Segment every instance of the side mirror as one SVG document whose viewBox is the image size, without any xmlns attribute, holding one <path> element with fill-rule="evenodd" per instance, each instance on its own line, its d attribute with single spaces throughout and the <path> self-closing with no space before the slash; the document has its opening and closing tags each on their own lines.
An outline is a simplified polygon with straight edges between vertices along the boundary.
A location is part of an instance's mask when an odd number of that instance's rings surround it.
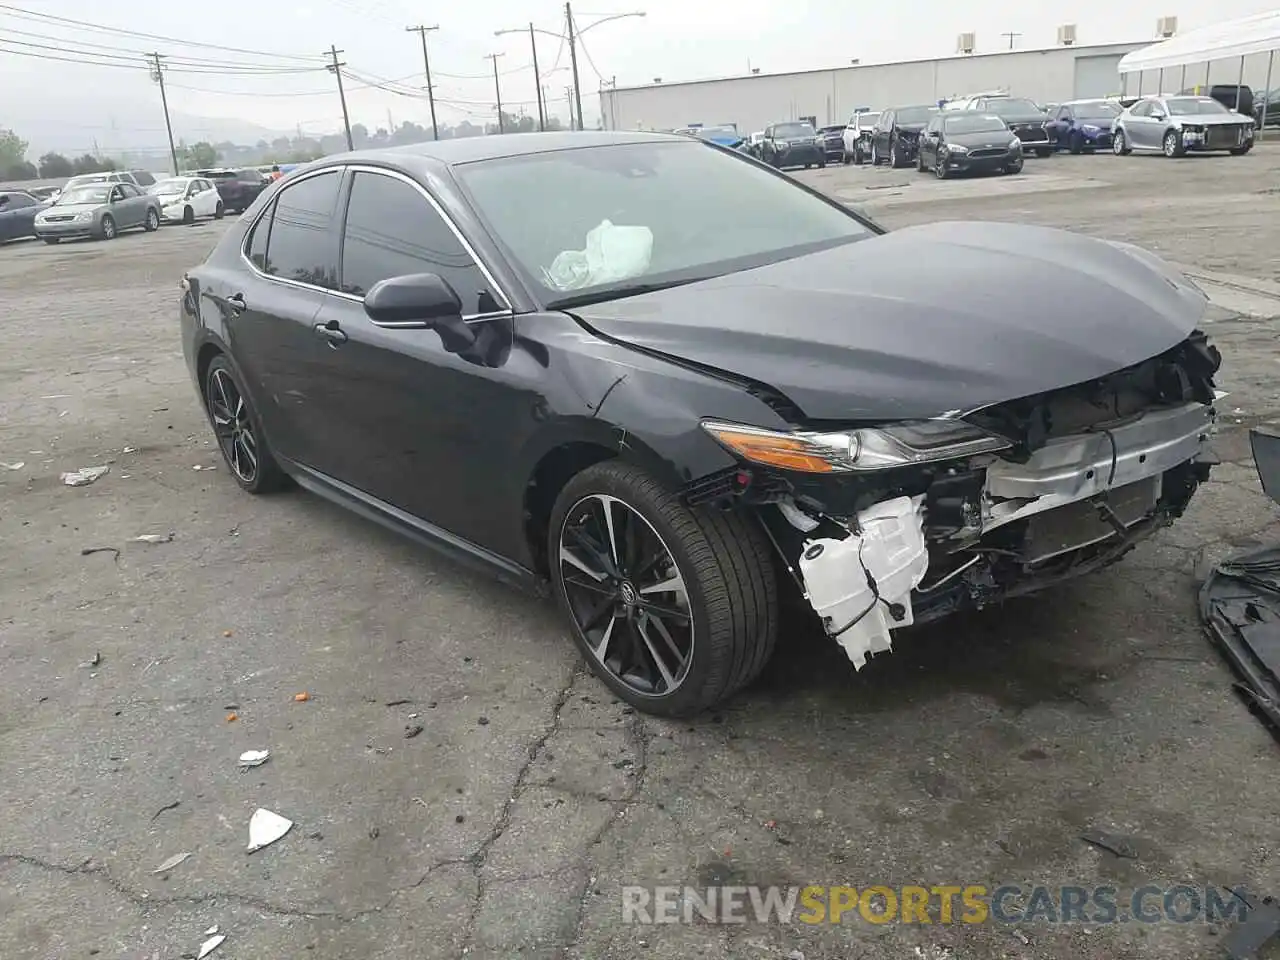
<svg viewBox="0 0 1280 960">
<path fill-rule="evenodd" d="M 1150 115 L 1152 119 L 1157 120 L 1163 120 L 1167 117 L 1163 112 L 1157 111 L 1153 111 Z"/>
<path fill-rule="evenodd" d="M 450 320 L 461 322 L 462 306 L 459 296 L 448 283 L 437 274 L 421 273 L 388 278 L 375 284 L 365 296 L 364 307 L 367 314 L 375 323 L 399 326 L 434 327 Z"/>
</svg>

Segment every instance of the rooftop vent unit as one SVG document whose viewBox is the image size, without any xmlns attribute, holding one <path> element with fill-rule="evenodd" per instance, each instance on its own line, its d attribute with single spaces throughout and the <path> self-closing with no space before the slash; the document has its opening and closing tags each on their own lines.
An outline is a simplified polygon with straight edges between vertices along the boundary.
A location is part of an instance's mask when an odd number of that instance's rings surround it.
<svg viewBox="0 0 1280 960">
<path fill-rule="evenodd" d="M 1157 21 L 1157 36 L 1163 39 L 1172 38 L 1177 33 L 1178 19 L 1176 16 L 1161 17 Z"/>
<path fill-rule="evenodd" d="M 975 49 L 975 33 L 971 32 L 959 34 L 957 40 L 957 54 L 972 54 Z"/>
<path fill-rule="evenodd" d="M 1076 43 L 1077 33 L 1077 28 L 1075 24 L 1067 24 L 1057 27 L 1057 43 L 1061 46 L 1071 46 Z"/>
</svg>

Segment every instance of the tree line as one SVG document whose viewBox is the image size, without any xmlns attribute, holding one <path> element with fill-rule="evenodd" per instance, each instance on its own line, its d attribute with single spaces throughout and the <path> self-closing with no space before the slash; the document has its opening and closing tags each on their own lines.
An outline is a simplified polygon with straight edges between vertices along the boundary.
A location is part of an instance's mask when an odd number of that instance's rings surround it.
<svg viewBox="0 0 1280 960">
<path fill-rule="evenodd" d="M 87 153 L 80 157 L 70 158 L 52 151 L 40 157 L 36 163 L 26 160 L 26 154 L 29 144 L 10 129 L 0 128 L 0 180 L 11 181 L 64 178 L 79 174 L 109 171 L 118 168 L 114 161 Z"/>
</svg>

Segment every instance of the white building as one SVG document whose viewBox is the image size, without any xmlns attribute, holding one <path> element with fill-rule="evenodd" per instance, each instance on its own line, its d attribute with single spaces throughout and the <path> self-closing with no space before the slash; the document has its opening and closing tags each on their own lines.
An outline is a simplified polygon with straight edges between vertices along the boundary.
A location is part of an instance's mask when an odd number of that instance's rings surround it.
<svg viewBox="0 0 1280 960">
<path fill-rule="evenodd" d="M 927 103 L 972 92 L 1000 89 L 1044 103 L 1121 94 L 1123 84 L 1117 68 L 1122 55 L 1149 45 L 1145 43 L 1123 43 L 958 55 L 938 59 L 852 66 L 778 74 L 761 74 L 687 82 L 663 82 L 600 91 L 600 115 L 605 128 L 665 130 L 696 124 L 735 123 L 741 132 L 757 131 L 774 122 L 812 116 L 821 125 L 846 122 L 856 110 Z M 1204 65 L 1184 71 L 1167 71 L 1165 76 L 1131 74 L 1125 82 L 1129 94 L 1175 91 L 1206 82 Z M 1249 58 L 1244 81 L 1260 91 L 1265 83 L 1266 56 Z M 1238 66 L 1217 60 L 1211 67 L 1211 79 L 1214 84 L 1238 82 Z"/>
</svg>

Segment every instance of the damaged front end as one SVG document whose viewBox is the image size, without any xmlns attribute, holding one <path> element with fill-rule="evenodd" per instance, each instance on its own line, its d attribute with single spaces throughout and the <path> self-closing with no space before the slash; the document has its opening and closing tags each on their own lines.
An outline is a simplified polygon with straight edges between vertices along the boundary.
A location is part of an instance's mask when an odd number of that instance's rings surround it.
<svg viewBox="0 0 1280 960">
<path fill-rule="evenodd" d="M 1214 380 L 1221 356 L 1197 330 L 1177 346 L 1153 358 L 1086 383 L 933 420 L 833 430 L 769 431 L 709 421 L 702 426 L 742 460 L 740 468 L 698 480 L 685 491 L 689 502 L 755 507 L 783 562 L 831 636 L 837 637 L 858 669 L 870 654 L 891 649 L 891 630 L 1038 591 L 1113 562 L 1160 527 L 1180 516 L 1215 461 L 1207 446 L 1216 424 Z"/>
</svg>

